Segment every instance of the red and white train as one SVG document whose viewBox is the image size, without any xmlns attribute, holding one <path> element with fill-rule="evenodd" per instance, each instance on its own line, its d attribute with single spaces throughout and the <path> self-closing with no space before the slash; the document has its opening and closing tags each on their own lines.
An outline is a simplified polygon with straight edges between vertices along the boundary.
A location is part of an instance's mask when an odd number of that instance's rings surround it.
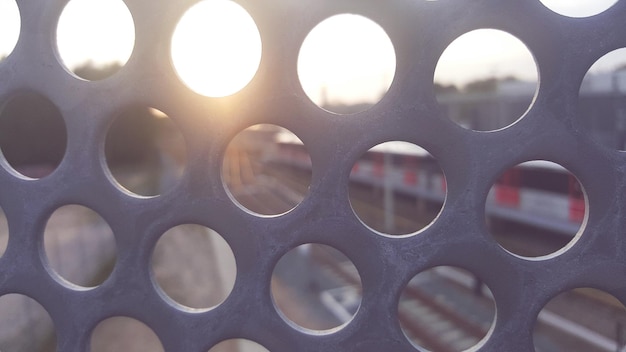
<svg viewBox="0 0 626 352">
<path fill-rule="evenodd" d="M 486 200 L 486 212 L 487 216 L 542 228 L 572 237 L 578 230 L 585 216 L 585 202 L 583 192 L 577 179 L 564 168 L 552 162 L 539 160 L 523 163 L 506 171 L 491 189 Z M 427 151 L 413 144 L 402 142 L 389 142 L 374 147 L 354 164 L 350 177 L 352 181 L 370 185 L 374 187 L 392 187 L 394 192 L 412 196 L 432 202 L 443 203 L 446 195 L 446 180 L 437 162 Z M 300 140 L 279 135 L 275 155 L 271 157 L 273 161 L 304 169 L 311 169 L 311 161 Z"/>
</svg>

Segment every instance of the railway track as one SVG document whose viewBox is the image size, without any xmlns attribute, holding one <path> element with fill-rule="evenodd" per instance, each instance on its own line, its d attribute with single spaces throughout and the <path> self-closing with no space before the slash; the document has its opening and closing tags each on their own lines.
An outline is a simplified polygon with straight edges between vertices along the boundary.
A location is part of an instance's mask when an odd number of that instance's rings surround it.
<svg viewBox="0 0 626 352">
<path fill-rule="evenodd" d="M 398 315 L 406 335 L 411 341 L 431 351 L 452 352 L 465 350 L 475 345 L 487 334 L 490 324 L 482 324 L 459 313 L 464 310 L 455 309 L 453 302 L 443 300 L 431 295 L 418 284 L 413 283 L 406 287 L 399 304 Z M 338 262 L 328 253 L 319 247 L 314 257 L 329 274 L 335 276 L 337 280 L 343 280 L 347 286 L 352 286 L 359 289 L 361 284 L 357 273 L 353 266 L 344 265 Z M 482 306 L 488 310 L 487 305 Z"/>
<path fill-rule="evenodd" d="M 405 331 L 411 340 L 430 350 L 445 352 L 461 351 L 474 345 L 486 335 L 489 327 L 471 320 L 461 315 L 454 307 L 431 296 L 416 285 L 407 287 L 399 306 L 399 317 Z M 268 182 L 265 176 L 261 176 L 262 169 L 260 165 L 254 166 L 243 153 L 230 154 L 242 162 L 237 163 L 237 159 L 227 161 L 228 169 L 226 176 L 226 181 L 233 196 L 243 205 L 253 207 L 248 209 L 261 214 L 275 214 L 292 208 L 298 204 L 298 199 L 304 198 L 304 194 L 294 197 L 279 195 L 284 189 L 272 189 L 272 185 L 281 184 L 289 188 L 290 192 L 301 192 L 307 189 L 295 175 L 282 175 L 280 182 Z M 336 257 L 316 246 L 314 258 L 322 270 L 336 282 L 343 286 L 356 288 L 360 293 L 360 280 L 354 267 L 338 261 Z M 367 207 L 370 212 L 381 212 L 376 207 L 356 199 L 357 206 Z M 397 220 L 400 224 L 415 221 L 400 215 Z M 249 191 L 255 185 L 261 189 Z M 269 199 L 258 199 L 267 194 Z"/>
<path fill-rule="evenodd" d="M 483 309 L 483 313 L 476 313 L 474 307 L 489 305 L 489 295 L 478 297 L 476 301 L 469 303 L 473 295 L 471 284 L 459 284 L 457 274 L 442 275 L 438 273 L 433 273 L 430 282 L 417 283 L 412 281 L 406 288 L 399 303 L 399 318 L 405 334 L 412 342 L 429 350 L 438 352 L 461 351 L 470 348 L 480 341 L 488 333 L 491 323 L 483 317 L 493 318 L 494 314 L 489 308 Z M 263 165 L 242 153 L 236 157 L 246 158 L 244 162 L 229 168 L 229 174 L 224 178 L 231 192 L 239 202 L 250 210 L 262 214 L 278 214 L 293 208 L 303 199 L 307 192 L 310 176 L 304 172 L 274 165 Z M 526 229 L 511 228 L 493 237 L 500 237 L 507 241 L 507 248 L 517 248 L 532 257 L 542 252 L 550 252 L 559 247 L 564 237 L 556 235 L 550 238 L 550 233 L 542 233 L 538 236 L 528 238 L 527 234 L 534 233 Z M 575 340 L 580 337 L 575 331 L 584 331 L 593 336 L 578 346 L 586 345 L 585 351 L 613 351 L 605 347 L 613 344 L 610 338 L 599 337 L 600 341 L 594 340 L 596 333 L 582 326 L 565 319 L 559 320 L 559 316 L 552 313 L 542 314 L 539 318 L 538 324 L 547 324 L 566 339 Z M 317 251 L 315 259 L 321 269 L 334 281 L 360 291 L 360 282 L 355 269 L 322 251 Z M 353 208 L 361 207 L 367 211 L 358 213 L 361 217 L 365 214 L 380 218 L 382 202 L 377 203 L 371 201 L 376 195 L 369 189 L 361 189 L 353 193 L 357 196 L 350 198 Z M 396 223 L 405 228 L 411 226 L 424 227 L 436 214 L 439 209 L 433 209 L 424 217 L 409 216 L 416 209 L 399 207 Z M 606 295 L 591 293 L 585 290 L 576 290 L 571 293 L 575 296 L 582 296 L 605 306 L 620 306 L 613 301 L 607 303 Z M 466 297 L 459 299 L 444 299 L 428 285 L 456 285 L 453 295 Z M 547 343 L 545 348 L 540 340 L 536 351 L 555 351 Z M 584 317 L 590 313 L 583 313 L 579 315 Z M 465 280 L 474 280 L 469 275 Z M 228 163 L 237 163 L 236 159 Z"/>
<path fill-rule="evenodd" d="M 277 215 L 289 211 L 302 201 L 306 194 L 288 185 L 280 184 L 283 181 L 273 176 L 262 173 L 262 165 L 252 162 L 250 156 L 242 151 L 236 150 L 230 152 L 224 163 L 224 180 L 227 185 L 230 192 L 241 205 L 247 209 L 253 212 L 264 215 Z"/>
</svg>

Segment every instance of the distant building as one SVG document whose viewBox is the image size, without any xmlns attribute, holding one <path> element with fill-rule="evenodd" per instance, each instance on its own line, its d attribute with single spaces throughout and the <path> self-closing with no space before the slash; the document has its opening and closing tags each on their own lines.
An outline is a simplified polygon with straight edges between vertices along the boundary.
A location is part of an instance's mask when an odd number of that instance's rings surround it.
<svg viewBox="0 0 626 352">
<path fill-rule="evenodd" d="M 466 128 L 485 131 L 498 129 L 509 125 L 521 117 L 530 106 L 535 94 L 536 84 L 524 81 L 507 80 L 498 82 L 494 89 L 490 91 L 466 92 L 462 91 L 445 93 L 438 95 L 438 101 L 450 118 Z M 626 70 L 619 70 L 614 72 L 595 74 L 586 76 L 581 85 L 577 114 L 586 132 L 603 145 L 621 150 L 626 150 Z"/>
<path fill-rule="evenodd" d="M 580 93 L 579 104 L 579 115 L 585 127 L 594 138 L 609 147 L 615 148 L 619 150 L 626 150 L 626 69 L 613 72 L 597 74 L 592 76 L 588 76 L 583 82 Z"/>
</svg>

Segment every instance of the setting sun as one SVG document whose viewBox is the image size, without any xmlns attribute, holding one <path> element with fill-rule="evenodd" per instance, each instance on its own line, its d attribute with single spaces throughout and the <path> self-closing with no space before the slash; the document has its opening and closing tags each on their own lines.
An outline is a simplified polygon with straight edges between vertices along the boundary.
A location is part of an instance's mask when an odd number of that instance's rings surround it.
<svg viewBox="0 0 626 352">
<path fill-rule="evenodd" d="M 262 47 L 259 33 L 254 21 L 250 16 L 240 5 L 228 0 L 212 0 L 201 2 L 190 8 L 181 19 L 177 26 L 172 39 L 172 58 L 174 66 L 181 80 L 190 88 L 200 94 L 212 97 L 221 97 L 231 95 L 242 89 L 252 80 L 260 64 Z"/>
<path fill-rule="evenodd" d="M 345 13 L 328 18 L 315 26 L 298 49 L 298 77 L 302 87 L 311 100 L 317 103 L 345 104 L 374 103 L 387 91 L 395 75 L 395 58 L 394 45 L 387 36 L 385 29 L 366 17 Z M 252 16 L 234 0 L 203 0 L 190 7 L 180 19 L 171 36 L 171 60 L 178 77 L 192 90 L 204 96 L 223 97 L 237 93 L 252 81 L 260 65 L 262 50 L 260 33 Z M 124 66 L 131 55 L 135 44 L 135 30 L 132 13 L 122 0 L 70 0 L 60 16 L 55 41 L 61 63 L 70 71 L 86 66 L 101 70 L 110 66 Z M 506 33 L 484 29 L 461 35 L 445 52 L 437 66 L 435 81 L 441 84 L 462 86 L 470 82 L 492 76 L 503 77 L 512 76 L 524 80 L 537 80 L 537 69 L 530 50 L 518 39 Z M 20 13 L 15 0 L 0 0 L 0 65 L 10 55 L 18 40 L 21 28 Z M 609 11 L 617 0 L 540 0 L 546 7 L 557 13 L 578 17 L 591 16 L 602 11 Z M 623 61 L 624 52 L 607 58 L 604 70 L 620 66 Z"/>
</svg>

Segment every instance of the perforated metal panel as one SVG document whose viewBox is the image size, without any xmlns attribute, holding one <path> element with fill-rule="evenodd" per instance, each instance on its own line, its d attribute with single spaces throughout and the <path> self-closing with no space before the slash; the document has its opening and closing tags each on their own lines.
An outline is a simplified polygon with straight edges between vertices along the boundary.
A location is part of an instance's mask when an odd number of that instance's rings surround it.
<svg viewBox="0 0 626 352">
<path fill-rule="evenodd" d="M 121 71 L 104 81 L 82 82 L 66 72 L 55 54 L 54 34 L 64 0 L 18 0 L 22 18 L 22 32 L 15 51 L 0 66 L 0 98 L 4 99 L 19 91 L 34 91 L 48 98 L 60 109 L 67 127 L 68 140 L 66 156 L 53 174 L 36 181 L 20 177 L 5 164 L 0 170 L 0 204 L 7 214 L 10 230 L 9 248 L 0 260 L 0 294 L 21 293 L 39 301 L 52 316 L 57 333 L 59 351 L 87 351 L 91 330 L 106 317 L 120 315 L 136 318 L 154 329 L 167 351 L 205 351 L 218 342 L 230 338 L 246 338 L 260 343 L 273 352 L 314 351 L 415 351 L 400 329 L 397 308 L 401 290 L 416 273 L 437 265 L 456 265 L 480 276 L 493 292 L 498 318 L 478 351 L 533 351 L 532 330 L 537 314 L 549 299 L 573 287 L 593 287 L 605 290 L 626 303 L 626 234 L 625 193 L 626 154 L 597 145 L 583 128 L 576 104 L 582 78 L 594 61 L 614 49 L 626 46 L 626 1 L 621 1 L 603 14 L 585 19 L 566 18 L 547 9 L 537 0 L 426 1 L 422 0 L 239 0 L 258 24 L 263 44 L 263 56 L 258 74 L 244 90 L 228 98 L 204 98 L 189 91 L 176 76 L 170 60 L 170 38 L 177 20 L 194 1 L 125 0 L 136 24 L 136 45 L 131 58 Z M 534 55 L 540 72 L 540 86 L 535 101 L 523 118 L 507 129 L 486 133 L 465 130 L 447 119 L 436 102 L 432 77 L 439 57 L 449 43 L 464 33 L 477 28 L 497 28 L 521 38 Z M 543 159 L 560 163 L 577 176 L 586 191 L 588 215 L 574 244 L 551 257 L 536 260 L 521 259 L 506 252 L 489 236 L 485 223 L 485 200 L 490 187 L 504 170 L 525 160 Z M 296 67 L 298 51 L 305 36 L 321 20 L 338 13 L 359 13 L 382 25 L 393 42 L 397 57 L 396 78 L 384 99 L 370 110 L 349 116 L 334 115 L 310 103 L 299 84 Z M 443 210 L 434 224 L 418 235 L 392 238 L 369 231 L 353 213 L 348 197 L 348 177 L 353 163 L 372 146 L 389 140 L 403 140 L 423 146 L 437 158 L 447 178 L 448 194 Z M 219 173 L 228 140 L 244 129 L 261 122 L 287 127 L 301 138 L 312 157 L 313 177 L 309 195 L 295 210 L 277 217 L 256 217 L 231 202 Z M 362 278 L 363 300 L 357 315 L 347 326 L 328 334 L 309 334 L 289 326 L 275 310 L 270 293 L 270 280 L 274 264 L 290 249 L 307 242 L 326 244 L 342 251 L 354 262 Z M 133 104 L 160 109 L 174 119 L 186 139 L 189 163 L 181 181 L 174 189 L 156 198 L 139 198 L 121 192 L 104 167 L 104 142 L 107 129 L 118 111 Z M 150 255 L 160 234 L 181 223 L 199 223 L 217 230 L 231 246 L 238 266 L 234 290 L 223 304 L 206 312 L 192 313 L 173 306 L 160 297 L 150 276 Z M 119 256 L 112 276 L 92 291 L 68 288 L 51 277 L 42 258 L 42 238 L 46 220 L 55 209 L 66 204 L 82 204 L 98 212 L 109 223 L 115 234 Z"/>
</svg>

